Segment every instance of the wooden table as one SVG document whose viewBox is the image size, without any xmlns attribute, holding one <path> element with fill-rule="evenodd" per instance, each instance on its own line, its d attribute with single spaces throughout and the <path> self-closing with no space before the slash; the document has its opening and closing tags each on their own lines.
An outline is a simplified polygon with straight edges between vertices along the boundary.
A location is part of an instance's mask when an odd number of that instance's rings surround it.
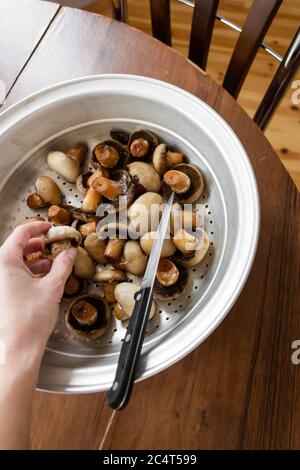
<svg viewBox="0 0 300 470">
<path fill-rule="evenodd" d="M 299 256 L 299 217 L 300 199 L 294 184 L 264 136 L 246 114 L 227 93 L 206 74 L 178 53 L 139 31 L 104 17 L 48 3 L 29 0 L 0 0 L 0 78 L 6 83 L 7 95 L 1 109 L 6 108 L 21 98 L 48 85 L 74 77 L 103 73 L 132 73 L 157 78 L 172 83 L 189 91 L 205 101 L 222 115 L 238 135 L 252 162 L 258 183 L 261 201 L 261 234 L 254 266 L 242 294 L 228 316 L 212 335 L 190 355 L 165 371 L 136 385 L 130 405 L 126 410 L 115 414 L 106 406 L 104 393 L 76 396 L 36 393 L 33 412 L 32 442 L 35 449 L 161 449 L 221 449 L 288 449 L 300 447 L 300 366 L 293 365 L 291 358 L 293 340 L 300 339 Z"/>
</svg>

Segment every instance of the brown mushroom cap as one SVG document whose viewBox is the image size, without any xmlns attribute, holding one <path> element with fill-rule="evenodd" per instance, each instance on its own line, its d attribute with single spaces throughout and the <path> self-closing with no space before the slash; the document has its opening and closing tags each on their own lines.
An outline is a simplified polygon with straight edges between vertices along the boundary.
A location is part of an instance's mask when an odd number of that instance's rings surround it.
<svg viewBox="0 0 300 470">
<path fill-rule="evenodd" d="M 204 187 L 204 182 L 202 174 L 200 170 L 195 166 L 191 164 L 184 163 L 176 165 L 171 169 L 184 173 L 189 177 L 190 181 L 190 187 L 186 193 L 177 195 L 178 201 L 182 204 L 190 204 L 196 202 L 202 194 Z M 170 187 L 163 181 L 163 190 L 167 199 L 169 197 L 172 191 Z"/>
<path fill-rule="evenodd" d="M 107 139 L 97 144 L 94 148 L 92 152 L 90 163 L 92 167 L 96 170 L 102 167 L 102 166 L 96 156 L 97 150 L 103 146 L 107 146 L 113 148 L 118 153 L 119 157 L 118 163 L 113 167 L 113 171 L 122 169 L 126 167 L 128 156 L 128 152 L 126 147 L 116 140 L 111 139 Z"/>
<path fill-rule="evenodd" d="M 122 145 L 127 146 L 128 143 L 130 138 L 130 134 L 126 131 L 121 129 L 113 129 L 110 131 L 110 135 L 113 140 L 116 141 L 120 142 Z"/>
<path fill-rule="evenodd" d="M 155 299 L 164 300 L 169 300 L 177 297 L 183 293 L 187 285 L 189 278 L 189 273 L 187 268 L 181 265 L 172 262 L 177 268 L 179 272 L 178 281 L 168 286 L 164 285 L 159 282 L 156 276 L 153 289 L 153 295 Z M 163 259 L 165 260 L 160 261 L 167 261 L 167 259 Z"/>
<path fill-rule="evenodd" d="M 155 148 L 156 148 L 158 144 L 158 140 L 156 136 L 151 132 L 147 130 L 143 129 L 139 129 L 141 130 L 134 131 L 131 135 L 128 143 L 128 147 L 130 155 L 130 160 L 135 160 L 136 158 L 131 154 L 130 149 L 133 142 L 139 139 L 145 140 L 148 144 L 146 153 L 141 157 L 136 157 L 140 160 L 148 160 L 151 158 Z"/>
<path fill-rule="evenodd" d="M 85 294 L 73 300 L 73 301 L 70 305 L 65 317 L 65 322 L 67 327 L 77 338 L 89 341 L 98 338 L 103 335 L 109 326 L 110 318 L 110 311 L 107 302 L 101 297 L 95 294 Z M 89 316 L 91 320 L 90 324 L 83 324 L 78 321 L 78 317 L 80 312 L 76 311 L 82 309 L 82 317 Z M 85 315 L 89 313 L 89 309 L 93 314 L 93 315 Z M 88 307 L 85 312 L 85 307 Z"/>
<path fill-rule="evenodd" d="M 128 165 L 128 170 L 130 175 L 132 179 L 136 185 L 141 185 L 144 190 L 154 192 L 159 192 L 161 188 L 161 179 L 159 175 L 151 164 L 144 162 L 138 161 L 134 161 Z"/>
<path fill-rule="evenodd" d="M 102 264 L 106 263 L 106 260 L 104 256 L 107 243 L 107 241 L 100 238 L 98 236 L 96 233 L 90 233 L 86 238 L 84 241 L 84 247 L 88 253 L 93 259 L 96 263 L 98 263 Z"/>
<path fill-rule="evenodd" d="M 80 278 L 88 280 L 92 278 L 95 272 L 95 265 L 92 258 L 91 257 L 85 249 L 78 245 L 77 250 L 77 256 L 75 260 L 73 271 L 74 275 Z"/>
</svg>

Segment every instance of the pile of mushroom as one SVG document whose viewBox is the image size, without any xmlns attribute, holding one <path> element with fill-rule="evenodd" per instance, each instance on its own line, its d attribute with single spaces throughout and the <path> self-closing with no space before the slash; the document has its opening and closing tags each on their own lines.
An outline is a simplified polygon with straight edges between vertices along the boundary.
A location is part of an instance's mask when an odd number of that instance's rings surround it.
<svg viewBox="0 0 300 470">
<path fill-rule="evenodd" d="M 164 240 L 154 286 L 154 298 L 159 301 L 173 299 L 182 294 L 189 282 L 189 268 L 201 262 L 208 250 L 209 242 L 207 234 L 202 230 L 202 243 L 196 238 L 194 230 L 198 227 L 197 214 L 193 208 L 187 212 L 183 207 L 185 203 L 194 204 L 203 192 L 204 182 L 201 172 L 196 166 L 187 162 L 183 153 L 161 141 L 150 131 L 145 129 L 136 130 L 131 134 L 121 129 L 111 129 L 110 138 L 98 143 L 91 151 L 85 143 L 77 143 L 66 151 L 52 149 L 47 156 L 47 162 L 54 176 L 38 176 L 35 183 L 35 190 L 27 198 L 27 207 L 36 211 L 46 207 L 48 219 L 53 225 L 43 239 L 41 252 L 30 254 L 33 259 L 38 256 L 53 259 L 63 250 L 72 246 L 78 250 L 72 273 L 65 284 L 64 298 L 69 304 L 65 318 L 67 327 L 77 339 L 91 340 L 100 337 L 108 328 L 111 312 L 118 321 L 124 321 L 131 317 L 135 301 L 134 296 L 139 289 L 139 277 L 143 276 L 155 238 L 164 203 L 173 190 L 175 194 L 175 202 L 172 209 L 169 225 L 171 237 Z M 62 191 L 54 180 L 55 174 L 73 185 L 83 199 L 80 207 L 63 204 Z M 102 205 L 114 208 L 119 218 L 127 209 L 127 225 L 118 221 L 101 226 L 98 208 Z M 38 214 L 30 217 L 22 223 L 44 219 Z M 191 232 L 182 228 L 182 221 L 189 224 Z M 153 317 L 156 308 L 154 300 L 149 318 Z M 109 235 L 113 228 L 115 234 Z M 90 284 L 94 285 L 90 293 Z M 121 196 L 126 196 L 126 202 Z"/>
</svg>

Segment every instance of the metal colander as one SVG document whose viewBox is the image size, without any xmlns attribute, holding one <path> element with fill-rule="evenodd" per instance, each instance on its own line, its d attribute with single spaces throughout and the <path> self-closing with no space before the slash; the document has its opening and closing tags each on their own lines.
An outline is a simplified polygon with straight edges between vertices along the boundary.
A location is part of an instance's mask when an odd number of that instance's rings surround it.
<svg viewBox="0 0 300 470">
<path fill-rule="evenodd" d="M 82 196 L 73 184 L 69 184 L 50 170 L 45 160 L 49 150 L 66 150 L 79 141 L 85 141 L 91 150 L 99 141 L 109 138 L 111 128 L 121 128 L 130 131 L 140 128 L 152 130 L 161 140 L 181 150 L 189 160 L 200 168 L 205 178 L 205 193 L 201 196 L 205 214 L 204 227 L 210 237 L 210 246 L 206 256 L 200 265 L 190 269 L 190 279 L 184 294 L 174 300 L 158 302 L 156 315 L 149 321 L 138 373 L 143 378 L 161 370 L 185 355 L 204 339 L 222 319 L 234 301 L 247 276 L 255 253 L 258 231 L 258 199 L 254 176 L 244 150 L 232 131 L 216 113 L 198 99 L 179 89 L 163 82 L 132 76 L 108 75 L 81 79 L 57 85 L 30 97 L 7 110 L 0 118 L 0 130 L 3 153 L 0 165 L 3 181 L 0 188 L 0 210 L 2 222 L 1 241 L 24 219 L 35 214 L 26 206 L 26 198 L 34 189 L 34 183 L 37 175 L 50 175 L 63 191 L 65 203 L 80 207 Z M 118 321 L 113 317 L 108 331 L 95 342 L 83 343 L 76 340 L 64 325 L 64 315 L 69 303 L 63 300 L 58 323 L 49 341 L 41 369 L 39 384 L 41 389 L 75 393 L 108 389 L 112 382 L 122 341 L 126 330 L 126 323 Z M 101 293 L 100 284 L 89 283 L 88 290 Z M 46 210 L 42 209 L 37 214 L 46 215 Z M 129 277 L 133 283 L 138 279 L 133 276 Z"/>
</svg>

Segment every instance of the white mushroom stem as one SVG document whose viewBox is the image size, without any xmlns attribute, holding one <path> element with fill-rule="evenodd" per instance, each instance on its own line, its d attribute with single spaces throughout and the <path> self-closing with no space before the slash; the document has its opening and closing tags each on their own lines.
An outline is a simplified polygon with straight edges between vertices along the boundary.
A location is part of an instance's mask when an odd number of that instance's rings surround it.
<svg viewBox="0 0 300 470">
<path fill-rule="evenodd" d="M 169 171 L 165 173 L 163 178 L 165 183 L 176 193 L 179 194 L 183 194 L 187 192 L 189 190 L 191 183 L 190 179 L 188 175 L 182 172 L 174 170 L 169 170 Z"/>
<path fill-rule="evenodd" d="M 88 213 L 95 213 L 101 201 L 101 195 L 97 192 L 95 191 L 93 187 L 89 187 L 84 198 L 81 208 L 82 211 Z"/>
<path fill-rule="evenodd" d="M 159 283 L 164 286 L 170 286 L 175 285 L 179 278 L 179 271 L 176 265 L 171 260 L 167 259 L 161 259 L 158 266 L 156 276 Z"/>
<path fill-rule="evenodd" d="M 92 181 L 92 186 L 93 188 L 96 192 L 110 200 L 117 200 L 121 193 L 121 189 L 119 183 L 115 181 L 109 179 L 105 177 L 100 176 Z"/>
</svg>

